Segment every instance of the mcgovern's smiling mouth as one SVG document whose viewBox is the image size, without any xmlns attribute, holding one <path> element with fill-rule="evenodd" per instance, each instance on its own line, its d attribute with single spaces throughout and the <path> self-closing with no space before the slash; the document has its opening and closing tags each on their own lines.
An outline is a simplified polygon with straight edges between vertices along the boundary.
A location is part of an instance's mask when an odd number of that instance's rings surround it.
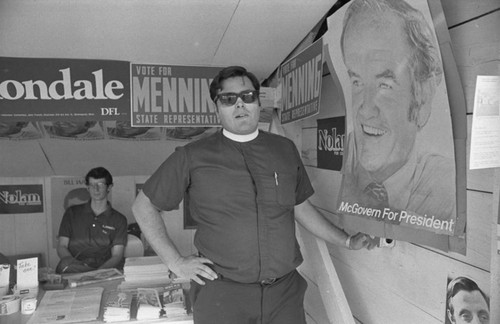
<svg viewBox="0 0 500 324">
<path fill-rule="evenodd" d="M 366 125 L 362 125 L 363 132 L 368 135 L 375 136 L 381 136 L 387 133 L 386 131 L 378 128 Z"/>
</svg>

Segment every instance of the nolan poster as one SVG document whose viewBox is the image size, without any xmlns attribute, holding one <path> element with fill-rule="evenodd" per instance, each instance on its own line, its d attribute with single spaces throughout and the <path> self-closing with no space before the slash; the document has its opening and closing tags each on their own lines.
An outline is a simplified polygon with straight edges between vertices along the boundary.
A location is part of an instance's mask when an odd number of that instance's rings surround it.
<svg viewBox="0 0 500 324">
<path fill-rule="evenodd" d="M 345 129 L 345 116 L 335 117 L 317 120 L 317 164 L 318 168 L 340 171 L 342 166 L 344 151 Z"/>
<path fill-rule="evenodd" d="M 18 185 L 0 185 L 0 214 L 15 214 L 38 213 L 42 213 L 44 210 L 43 186 L 40 184 L 35 184 L 31 185 L 27 184 L 22 184 Z"/>
</svg>

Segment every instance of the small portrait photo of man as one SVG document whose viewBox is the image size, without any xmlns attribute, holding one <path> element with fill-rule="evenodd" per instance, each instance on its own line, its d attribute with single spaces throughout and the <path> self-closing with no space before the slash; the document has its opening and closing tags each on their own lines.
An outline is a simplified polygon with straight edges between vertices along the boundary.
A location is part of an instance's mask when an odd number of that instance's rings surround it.
<svg viewBox="0 0 500 324">
<path fill-rule="evenodd" d="M 414 3 L 427 5 L 426 1 L 364 0 L 353 0 L 345 6 L 338 26 L 331 28 L 339 31 L 334 40 L 339 46 L 333 62 L 338 62 L 338 73 L 346 101 L 346 144 L 344 153 L 342 186 L 338 203 L 339 207 L 353 204 L 382 211 L 386 208 L 393 212 L 450 221 L 456 219 L 456 200 L 454 146 L 449 108 L 440 53 L 428 7 L 426 16 L 420 9 L 413 7 Z M 447 223 L 447 235 L 453 235 L 452 222 Z M 400 219 L 396 217 L 392 223 L 399 224 Z M 436 232 L 440 229 L 422 228 Z"/>
<path fill-rule="evenodd" d="M 490 324 L 490 314 L 489 297 L 482 291 L 474 280 L 464 276 L 459 276 L 450 281 L 447 286 L 446 303 L 446 313 L 445 324 L 468 324 L 472 323 L 479 324 Z"/>
<path fill-rule="evenodd" d="M 109 139 L 134 140 L 159 140 L 162 138 L 161 133 L 161 127 L 142 127 L 132 126 L 130 121 L 107 121 L 103 123 L 107 135 Z"/>
<path fill-rule="evenodd" d="M 80 140 L 91 140 L 104 139 L 104 134 L 101 122 L 93 121 L 74 121 L 67 120 L 63 121 L 40 122 L 45 133 L 47 138 L 67 139 Z"/>
<path fill-rule="evenodd" d="M 0 139 L 21 140 L 29 140 L 38 139 L 42 137 L 42 135 L 36 124 L 28 121 L 0 121 Z"/>
</svg>

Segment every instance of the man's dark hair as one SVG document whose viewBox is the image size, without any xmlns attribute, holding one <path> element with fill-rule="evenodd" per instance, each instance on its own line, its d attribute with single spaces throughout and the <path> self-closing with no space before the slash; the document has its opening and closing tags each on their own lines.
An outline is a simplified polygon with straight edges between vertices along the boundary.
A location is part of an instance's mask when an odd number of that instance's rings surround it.
<svg viewBox="0 0 500 324">
<path fill-rule="evenodd" d="M 89 178 L 100 179 L 104 178 L 106 181 L 106 185 L 110 185 L 113 184 L 113 180 L 112 176 L 108 170 L 103 167 L 97 167 L 90 170 L 85 177 L 85 181 L 86 185 L 89 185 Z"/>
<path fill-rule="evenodd" d="M 489 310 L 489 300 L 488 296 L 484 293 L 474 281 L 466 277 L 457 277 L 451 281 L 448 285 L 447 290 L 447 297 L 446 301 L 447 305 L 447 309 L 453 314 L 454 310 L 451 300 L 458 292 L 463 291 L 471 292 L 474 291 L 479 291 L 485 300 Z"/>
<path fill-rule="evenodd" d="M 252 73 L 247 71 L 244 67 L 238 66 L 230 66 L 221 70 L 215 77 L 212 81 L 210 85 L 210 96 L 213 102 L 215 97 L 222 88 L 222 82 L 227 79 L 235 77 L 248 77 L 252 83 L 255 90 L 260 90 L 260 84 L 256 76 Z"/>
</svg>

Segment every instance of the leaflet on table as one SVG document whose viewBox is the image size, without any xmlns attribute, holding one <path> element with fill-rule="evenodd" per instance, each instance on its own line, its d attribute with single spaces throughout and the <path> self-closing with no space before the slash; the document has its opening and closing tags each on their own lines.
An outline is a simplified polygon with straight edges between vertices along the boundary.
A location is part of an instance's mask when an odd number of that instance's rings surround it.
<svg viewBox="0 0 500 324">
<path fill-rule="evenodd" d="M 99 314 L 101 300 L 104 289 L 101 287 L 94 287 L 92 288 L 72 289 L 48 291 L 44 295 L 37 309 L 33 315 L 26 324 L 64 323 L 78 323 L 96 320 Z"/>
</svg>

